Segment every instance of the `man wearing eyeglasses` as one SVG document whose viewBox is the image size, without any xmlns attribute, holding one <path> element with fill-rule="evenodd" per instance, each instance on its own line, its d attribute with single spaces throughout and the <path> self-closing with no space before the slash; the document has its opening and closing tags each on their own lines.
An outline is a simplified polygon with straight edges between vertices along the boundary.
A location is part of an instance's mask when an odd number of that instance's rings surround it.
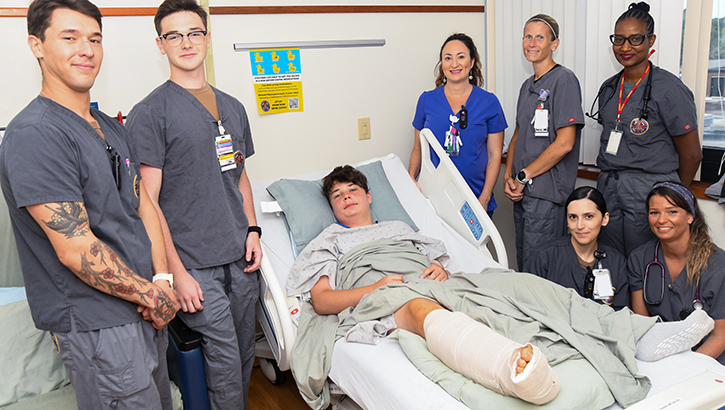
<svg viewBox="0 0 725 410">
<path fill-rule="evenodd" d="M 245 406 L 254 354 L 255 322 L 255 303 L 258 297 L 257 269 L 261 260 L 260 230 L 256 225 L 251 189 L 243 162 L 255 152 L 244 106 L 235 98 L 209 85 L 205 77 L 204 59 L 211 44 L 206 12 L 193 0 L 166 0 L 159 6 L 155 18 L 159 51 L 168 58 L 170 78 L 137 104 L 129 113 L 127 125 L 133 137 L 145 185 L 159 213 L 166 242 L 169 264 L 182 311 L 178 314 L 188 326 L 203 335 L 203 352 L 210 405 L 212 409 L 241 409 Z"/>
<path fill-rule="evenodd" d="M 35 324 L 39 329 L 50 331 L 76 393 L 78 407 L 82 409 L 171 409 L 171 396 L 165 357 L 168 340 L 164 327 L 175 315 L 179 305 L 166 279 L 153 284 L 153 279 L 168 272 L 162 231 L 157 214 L 142 184 L 127 132 L 119 122 L 90 107 L 90 93 L 103 59 L 101 14 L 98 8 L 87 0 L 35 0 L 30 4 L 27 15 L 30 48 L 42 71 L 42 91 L 9 123 L 0 152 L 0 181 L 10 213 L 26 286 L 27 298 Z"/>
</svg>

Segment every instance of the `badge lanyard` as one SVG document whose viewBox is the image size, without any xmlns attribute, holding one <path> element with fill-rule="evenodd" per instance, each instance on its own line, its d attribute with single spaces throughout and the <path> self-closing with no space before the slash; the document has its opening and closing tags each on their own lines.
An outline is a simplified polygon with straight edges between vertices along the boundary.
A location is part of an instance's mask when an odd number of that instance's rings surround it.
<svg viewBox="0 0 725 410">
<path fill-rule="evenodd" d="M 650 72 L 650 66 L 649 62 L 647 68 L 645 71 L 629 92 L 623 103 L 622 98 L 624 83 L 625 74 L 623 72 L 622 78 L 620 82 L 620 86 L 618 104 L 618 112 L 615 127 L 616 132 L 620 123 L 621 114 L 623 110 L 629 99 L 645 76 Z"/>
<path fill-rule="evenodd" d="M 621 116 L 622 112 L 628 101 L 643 79 L 649 73 L 651 65 L 649 62 L 645 71 L 626 96 L 623 103 L 622 99 L 624 84 L 625 73 L 623 73 L 620 83 L 619 91 L 617 116 L 614 130 L 611 131 L 608 143 L 606 149 L 606 153 L 612 155 L 617 155 L 618 149 L 624 132 L 618 129 L 620 124 Z"/>
<path fill-rule="evenodd" d="M 534 117 L 531 122 L 534 126 L 535 136 L 540 137 L 546 137 L 549 135 L 548 128 L 548 110 L 544 108 L 544 103 L 548 97 L 550 91 L 541 89 L 539 95 Z"/>
<path fill-rule="evenodd" d="M 232 139 L 230 135 L 226 133 L 221 121 L 222 120 L 217 121 L 218 130 L 220 135 L 215 138 L 215 147 L 220 167 L 222 172 L 229 170 L 236 169 Z"/>
<path fill-rule="evenodd" d="M 614 293 L 611 280 L 610 271 L 602 266 L 602 260 L 607 256 L 605 251 L 597 249 L 595 252 L 595 258 L 599 268 L 593 269 L 587 267 L 587 273 L 585 277 L 585 282 L 583 292 L 583 297 L 598 300 L 603 300 L 605 304 L 611 304 Z"/>
<path fill-rule="evenodd" d="M 464 130 L 467 126 L 467 111 L 465 106 L 461 106 L 461 109 L 457 115 L 450 115 L 449 118 L 451 124 L 446 134 L 444 145 L 445 149 L 449 156 L 454 157 L 458 157 L 460 149 L 463 144 L 461 138 L 459 128 Z M 458 123 L 458 129 L 456 126 Z"/>
</svg>

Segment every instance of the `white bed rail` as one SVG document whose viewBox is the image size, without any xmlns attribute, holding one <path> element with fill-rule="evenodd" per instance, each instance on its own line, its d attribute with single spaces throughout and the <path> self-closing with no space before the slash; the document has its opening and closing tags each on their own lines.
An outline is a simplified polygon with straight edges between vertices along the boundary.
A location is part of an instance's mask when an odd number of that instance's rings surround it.
<svg viewBox="0 0 725 410">
<path fill-rule="evenodd" d="M 286 293 L 282 288 L 269 260 L 266 247 L 262 243 L 263 256 L 260 267 L 260 285 L 259 302 L 256 307 L 257 311 L 257 319 L 269 343 L 265 340 L 257 343 L 256 356 L 275 360 L 280 371 L 290 370 L 289 359 L 295 336 L 294 326 L 289 314 L 288 299 Z M 265 351 L 268 345 L 273 357 L 269 357 L 269 352 Z"/>
<path fill-rule="evenodd" d="M 504 267 L 508 267 L 508 258 L 502 238 L 492 221 L 432 132 L 426 128 L 420 132 L 421 155 L 422 159 L 421 168 L 418 180 L 422 191 L 432 204 L 437 214 L 457 232 Z M 429 146 L 441 160 L 437 168 L 432 164 Z M 496 255 L 492 255 L 488 248 L 489 241 L 493 245 Z M 444 195 L 429 193 L 444 192 Z"/>
</svg>

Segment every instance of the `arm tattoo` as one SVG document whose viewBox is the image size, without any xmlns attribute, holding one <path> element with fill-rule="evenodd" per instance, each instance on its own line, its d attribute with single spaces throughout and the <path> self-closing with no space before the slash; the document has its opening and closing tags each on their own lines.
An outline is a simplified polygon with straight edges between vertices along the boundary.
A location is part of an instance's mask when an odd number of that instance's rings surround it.
<svg viewBox="0 0 725 410">
<path fill-rule="evenodd" d="M 165 292 L 158 292 L 152 288 L 145 291 L 140 290 L 146 287 L 147 282 L 126 266 L 109 246 L 99 240 L 91 244 L 89 251 L 81 254 L 81 269 L 78 275 L 83 281 L 96 288 L 105 291 L 111 295 L 117 297 L 137 295 L 141 299 L 143 304 L 151 305 L 157 317 L 168 321 L 172 319 L 175 313 L 173 302 Z M 98 261 L 99 267 L 94 261 L 89 259 L 88 254 Z"/>
<path fill-rule="evenodd" d="M 88 216 L 84 208 L 78 202 L 57 202 L 55 209 L 47 205 L 45 207 L 54 212 L 49 221 L 43 221 L 49 228 L 60 233 L 65 235 L 67 239 L 80 236 L 84 236 L 88 230 Z"/>
<path fill-rule="evenodd" d="M 154 311 L 156 316 L 168 322 L 175 316 L 176 310 L 173 305 L 169 297 L 164 293 L 160 293 L 154 297 Z"/>
</svg>

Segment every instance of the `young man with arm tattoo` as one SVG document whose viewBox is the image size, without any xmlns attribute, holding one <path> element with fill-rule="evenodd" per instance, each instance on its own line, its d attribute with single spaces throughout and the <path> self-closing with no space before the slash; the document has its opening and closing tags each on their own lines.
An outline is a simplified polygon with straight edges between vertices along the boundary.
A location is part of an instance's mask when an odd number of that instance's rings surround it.
<svg viewBox="0 0 725 410">
<path fill-rule="evenodd" d="M 79 409 L 171 409 L 171 400 L 165 356 L 168 341 L 165 326 L 175 315 L 179 305 L 169 279 L 163 273 L 168 272 L 163 236 L 157 214 L 140 180 L 139 167 L 123 126 L 115 120 L 90 107 L 90 90 L 98 73 L 103 55 L 100 10 L 87 0 L 34 0 L 28 10 L 28 43 L 41 68 L 43 79 L 41 93 L 12 120 L 7 129 L 0 152 L 0 180 L 13 225 L 32 315 L 37 328 L 51 332 L 76 393 Z"/>
</svg>

